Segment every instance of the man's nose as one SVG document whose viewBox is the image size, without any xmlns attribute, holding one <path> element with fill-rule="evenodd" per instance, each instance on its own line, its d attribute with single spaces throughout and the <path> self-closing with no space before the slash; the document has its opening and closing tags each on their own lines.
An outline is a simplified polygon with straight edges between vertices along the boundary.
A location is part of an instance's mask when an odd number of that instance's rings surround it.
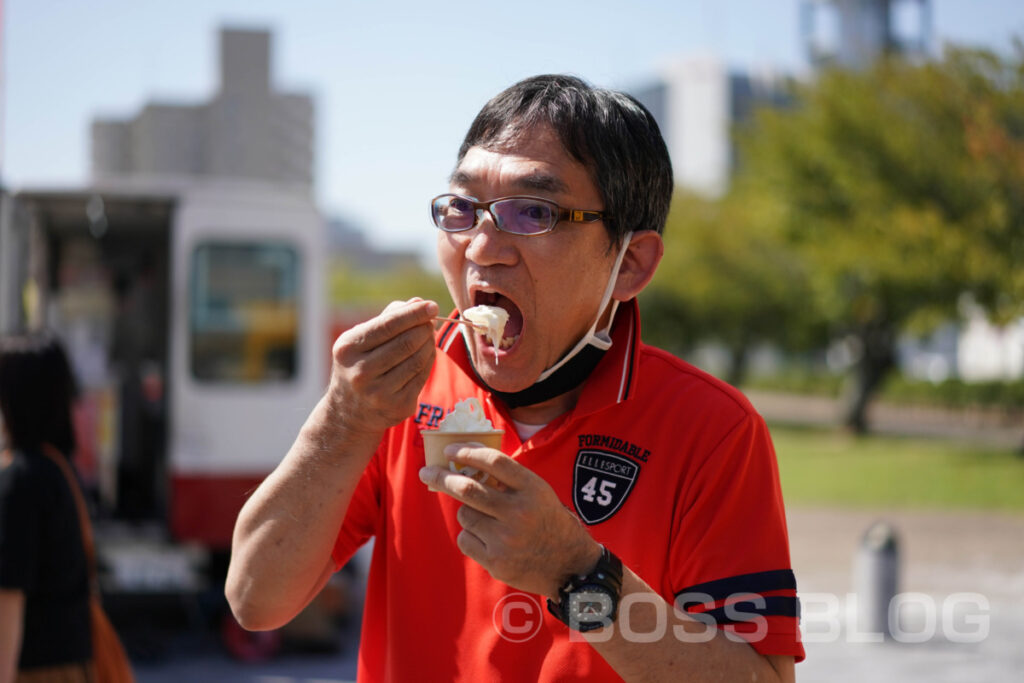
<svg viewBox="0 0 1024 683">
<path fill-rule="evenodd" d="M 498 230 L 493 215 L 485 209 L 477 209 L 477 222 L 474 228 L 466 233 L 470 239 L 466 249 L 466 258 L 480 265 L 491 265 L 501 263 L 510 263 L 514 258 L 514 249 L 509 243 L 509 235 Z"/>
</svg>

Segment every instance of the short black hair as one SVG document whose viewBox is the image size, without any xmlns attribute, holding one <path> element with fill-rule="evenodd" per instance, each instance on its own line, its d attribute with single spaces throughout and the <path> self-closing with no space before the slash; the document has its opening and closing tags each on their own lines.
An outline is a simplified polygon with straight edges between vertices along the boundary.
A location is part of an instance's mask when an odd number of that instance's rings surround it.
<svg viewBox="0 0 1024 683">
<path fill-rule="evenodd" d="M 0 337 L 0 414 L 9 437 L 11 447 L 20 450 L 37 450 L 44 444 L 50 444 L 69 457 L 76 446 L 71 411 L 78 388 L 63 348 L 56 337 L 44 332 Z"/>
<path fill-rule="evenodd" d="M 644 230 L 663 232 L 674 185 L 668 150 L 654 117 L 639 101 L 626 93 L 593 87 L 577 77 L 565 75 L 541 75 L 522 80 L 492 98 L 477 115 L 463 140 L 458 156 L 459 164 L 471 147 L 493 148 L 504 144 L 537 125 L 551 126 L 569 155 L 587 167 L 604 202 L 603 210 L 612 216 L 605 224 L 613 243 L 619 243 L 628 232 Z"/>
</svg>

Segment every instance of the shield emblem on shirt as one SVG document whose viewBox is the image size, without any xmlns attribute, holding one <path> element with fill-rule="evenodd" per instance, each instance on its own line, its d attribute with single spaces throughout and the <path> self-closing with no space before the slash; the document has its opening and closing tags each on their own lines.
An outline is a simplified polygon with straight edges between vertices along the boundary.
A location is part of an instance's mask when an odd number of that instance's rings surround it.
<svg viewBox="0 0 1024 683">
<path fill-rule="evenodd" d="M 579 517 L 589 525 L 597 524 L 606 520 L 618 511 L 633 487 L 640 469 L 637 463 L 625 457 L 599 450 L 585 449 L 579 451 L 575 462 L 573 481 L 573 503 Z"/>
</svg>

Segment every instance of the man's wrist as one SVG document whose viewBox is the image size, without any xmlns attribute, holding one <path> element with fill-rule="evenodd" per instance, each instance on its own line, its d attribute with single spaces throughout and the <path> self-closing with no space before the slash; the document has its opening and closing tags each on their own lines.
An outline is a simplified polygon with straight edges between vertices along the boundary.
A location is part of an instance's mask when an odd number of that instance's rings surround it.
<svg viewBox="0 0 1024 683">
<path fill-rule="evenodd" d="M 325 396 L 316 409 L 311 419 L 303 428 L 303 437 L 318 453 L 349 453 L 367 451 L 375 451 L 383 436 L 384 430 L 358 428 L 331 396 Z"/>
<path fill-rule="evenodd" d="M 560 598 L 559 592 L 574 576 L 590 574 L 597 566 L 602 554 L 602 546 L 588 536 L 588 541 L 584 546 L 566 566 L 560 575 L 556 578 L 556 582 L 552 589 L 546 596 L 557 604 Z"/>
<path fill-rule="evenodd" d="M 623 575 L 623 566 L 620 560 L 603 546 L 600 546 L 600 554 L 595 566 L 587 572 L 571 576 L 559 591 L 558 600 L 549 599 L 547 605 L 549 612 L 573 630 L 585 633 L 606 627 L 615 621 L 622 589 Z"/>
</svg>

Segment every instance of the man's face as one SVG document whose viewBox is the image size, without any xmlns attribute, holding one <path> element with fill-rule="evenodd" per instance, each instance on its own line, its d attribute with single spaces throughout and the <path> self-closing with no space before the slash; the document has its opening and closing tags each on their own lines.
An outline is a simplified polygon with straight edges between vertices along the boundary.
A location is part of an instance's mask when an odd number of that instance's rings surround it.
<svg viewBox="0 0 1024 683">
<path fill-rule="evenodd" d="M 489 213 L 470 231 L 455 233 L 438 232 L 438 256 L 447 285 L 459 310 L 482 304 L 504 307 L 510 314 L 501 348 L 495 348 L 481 334 L 472 334 L 471 352 L 479 375 L 490 387 L 511 393 L 531 386 L 543 371 L 555 363 L 584 335 L 598 315 L 598 307 L 616 257 L 603 222 L 583 223 L 560 222 L 552 232 L 534 237 L 498 232 Z M 530 195 L 548 199 L 567 209 L 606 210 L 587 169 L 567 155 L 555 133 L 546 126 L 530 128 L 495 151 L 476 146 L 468 150 L 452 177 L 449 191 L 482 201 L 513 195 Z"/>
</svg>

